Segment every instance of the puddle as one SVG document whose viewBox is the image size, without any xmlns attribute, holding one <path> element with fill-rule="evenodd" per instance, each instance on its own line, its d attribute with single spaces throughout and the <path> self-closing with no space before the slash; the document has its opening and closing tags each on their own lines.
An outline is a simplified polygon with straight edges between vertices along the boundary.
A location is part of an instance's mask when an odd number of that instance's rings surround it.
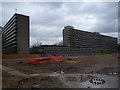
<svg viewBox="0 0 120 90">
<path fill-rule="evenodd" d="M 111 72 L 107 74 L 111 75 L 117 75 L 119 73 L 115 72 Z"/>
<path fill-rule="evenodd" d="M 40 85 L 33 85 L 32 84 L 31 89 L 35 89 L 40 88 Z"/>
<path fill-rule="evenodd" d="M 31 74 L 28 76 L 39 76 L 39 74 Z"/>
<path fill-rule="evenodd" d="M 93 78 L 95 79 L 91 79 L 90 82 L 91 83 L 95 85 L 101 85 L 105 84 L 105 80 L 97 78 Z"/>
<path fill-rule="evenodd" d="M 58 74 L 56 73 L 62 74 L 66 72 L 63 71 L 54 71 L 54 74 Z"/>
</svg>

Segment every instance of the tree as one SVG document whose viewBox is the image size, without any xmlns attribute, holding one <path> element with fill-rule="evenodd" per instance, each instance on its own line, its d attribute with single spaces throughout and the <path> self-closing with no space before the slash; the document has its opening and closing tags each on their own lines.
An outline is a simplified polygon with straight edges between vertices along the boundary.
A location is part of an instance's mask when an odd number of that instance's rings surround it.
<svg viewBox="0 0 120 90">
<path fill-rule="evenodd" d="M 52 45 L 61 46 L 63 45 L 63 42 L 61 41 L 59 42 Z"/>
<path fill-rule="evenodd" d="M 31 46 L 30 51 L 31 54 L 39 54 L 40 52 L 40 46 L 42 46 L 42 42 L 36 41 L 38 42 L 36 42 Z"/>
<path fill-rule="evenodd" d="M 36 41 L 33 45 L 34 47 L 38 47 L 42 45 L 42 42 L 38 41 Z"/>
</svg>

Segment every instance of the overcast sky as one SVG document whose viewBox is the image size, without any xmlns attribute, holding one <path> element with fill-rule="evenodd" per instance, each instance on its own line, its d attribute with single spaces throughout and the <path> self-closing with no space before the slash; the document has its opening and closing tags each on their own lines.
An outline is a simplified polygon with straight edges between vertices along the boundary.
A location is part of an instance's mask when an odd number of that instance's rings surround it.
<svg viewBox="0 0 120 90">
<path fill-rule="evenodd" d="M 34 44 L 37 41 L 39 41 L 43 43 L 44 44 L 53 44 L 62 41 L 62 30 L 64 27 L 65 26 L 70 25 L 74 26 L 74 28 L 86 31 L 93 32 L 99 32 L 102 34 L 111 36 L 116 37 L 118 37 L 118 7 L 117 2 L 75 2 L 15 2 L 6 2 L 2 3 L 2 26 L 4 26 L 6 22 L 10 19 L 15 12 L 26 15 L 30 16 L 30 45 Z M 17 11 L 14 10 L 17 9 Z"/>
</svg>

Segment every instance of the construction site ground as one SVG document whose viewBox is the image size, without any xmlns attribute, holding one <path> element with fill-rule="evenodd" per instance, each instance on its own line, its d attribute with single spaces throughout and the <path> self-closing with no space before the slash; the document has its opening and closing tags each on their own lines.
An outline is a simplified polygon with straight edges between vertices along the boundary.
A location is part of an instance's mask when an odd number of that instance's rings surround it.
<svg viewBox="0 0 120 90">
<path fill-rule="evenodd" d="M 112 55 L 108 54 L 110 55 L 96 55 L 78 56 L 65 56 L 63 61 L 59 62 L 52 62 L 40 63 L 34 64 L 26 63 L 26 60 L 21 58 L 13 59 L 3 59 L 2 62 L 2 87 L 5 88 L 117 88 L 118 86 L 118 76 L 117 72 L 118 68 L 118 56 L 116 55 Z M 96 85 L 89 82 L 92 78 L 93 80 L 95 78 L 105 80 L 105 84 L 103 85 Z M 111 81 L 112 79 L 112 83 Z M 114 86 L 113 84 L 114 82 Z"/>
</svg>

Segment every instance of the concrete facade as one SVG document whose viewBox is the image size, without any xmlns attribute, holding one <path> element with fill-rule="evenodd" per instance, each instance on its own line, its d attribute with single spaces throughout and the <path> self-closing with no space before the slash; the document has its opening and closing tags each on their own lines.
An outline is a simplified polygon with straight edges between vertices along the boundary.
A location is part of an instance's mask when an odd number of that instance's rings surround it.
<svg viewBox="0 0 120 90">
<path fill-rule="evenodd" d="M 43 47 L 42 51 L 41 49 L 42 53 L 40 54 L 48 56 L 54 55 L 57 56 L 71 56 L 84 55 L 98 54 L 104 53 L 105 51 L 106 50 L 101 51 L 103 50 L 92 48 L 79 48 L 75 47 L 63 46 L 54 46 L 50 47 Z"/>
<path fill-rule="evenodd" d="M 27 16 L 15 13 L 12 17 L 4 26 L 2 32 L 2 46 L 3 54 L 28 54 L 29 52 L 29 16 Z"/>
<path fill-rule="evenodd" d="M 63 45 L 65 46 L 69 46 L 83 48 L 90 48 L 105 49 L 111 49 L 109 50 L 115 49 L 116 51 L 117 47 L 117 38 L 112 37 L 103 35 L 99 34 L 101 33 L 95 32 L 89 32 L 76 29 L 73 28 L 75 27 L 70 26 L 66 26 L 63 30 Z"/>
</svg>

